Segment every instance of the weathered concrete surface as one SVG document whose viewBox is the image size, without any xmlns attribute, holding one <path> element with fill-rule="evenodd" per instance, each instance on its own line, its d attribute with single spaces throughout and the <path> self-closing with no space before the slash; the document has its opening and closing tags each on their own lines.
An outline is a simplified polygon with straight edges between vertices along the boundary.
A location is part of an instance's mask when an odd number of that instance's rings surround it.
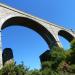
<svg viewBox="0 0 75 75">
<path fill-rule="evenodd" d="M 62 46 L 58 37 L 58 35 L 62 36 L 68 40 L 70 43 L 75 37 L 75 32 L 73 31 L 60 26 L 58 26 L 54 24 L 41 19 L 31 15 L 24 12 L 22 12 L 13 8 L 10 7 L 3 4 L 0 4 L 0 30 L 2 30 L 7 27 L 10 26 L 15 25 L 19 25 L 27 27 L 32 29 L 39 33 L 44 39 L 47 43 L 50 48 L 52 48 L 50 47 L 57 45 L 55 46 L 60 46 L 61 47 Z M 1 65 L 2 63 L 1 59 L 2 61 L 1 55 L 0 53 L 0 59 L 1 57 L 0 62 Z M 0 45 L 1 47 L 2 43 L 0 40 Z M 0 35 L 0 39 L 1 41 L 1 37 Z"/>
</svg>

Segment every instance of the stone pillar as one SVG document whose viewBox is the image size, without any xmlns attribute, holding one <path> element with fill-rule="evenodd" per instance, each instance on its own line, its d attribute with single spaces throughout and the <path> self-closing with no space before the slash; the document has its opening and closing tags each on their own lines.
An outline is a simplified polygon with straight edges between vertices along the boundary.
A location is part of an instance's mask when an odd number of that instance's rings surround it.
<svg viewBox="0 0 75 75">
<path fill-rule="evenodd" d="M 2 58 L 2 40 L 1 37 L 2 39 L 1 34 L 1 29 L 0 31 L 0 69 L 1 69 L 3 65 Z"/>
<path fill-rule="evenodd" d="M 13 54 L 13 53 L 11 48 L 5 48 L 3 51 L 2 55 L 3 59 L 3 67 L 5 65 L 14 63 Z"/>
<path fill-rule="evenodd" d="M 41 64 L 41 69 L 47 68 L 43 66 L 43 62 L 44 63 L 51 60 L 50 50 L 47 50 L 39 56 Z"/>
</svg>

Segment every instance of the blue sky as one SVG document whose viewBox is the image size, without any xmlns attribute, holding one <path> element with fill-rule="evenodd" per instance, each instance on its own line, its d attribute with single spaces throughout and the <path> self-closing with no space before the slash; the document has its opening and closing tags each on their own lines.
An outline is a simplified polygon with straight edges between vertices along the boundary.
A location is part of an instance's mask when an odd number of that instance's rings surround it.
<svg viewBox="0 0 75 75">
<path fill-rule="evenodd" d="M 2 34 L 3 38 L 2 36 L 3 49 L 7 47 L 12 48 L 13 50 L 14 55 L 14 59 L 15 59 L 17 63 L 21 63 L 19 62 L 24 61 L 24 64 L 26 64 L 26 66 L 30 66 L 31 69 L 35 68 L 39 68 L 40 66 L 40 64 L 39 55 L 48 49 L 49 49 L 48 46 L 41 36 L 39 34 L 32 30 L 31 29 L 18 26 L 12 27 L 14 26 L 10 27 L 9 27 L 5 29 L 2 32 Z M 54 23 L 58 25 L 63 26 L 69 29 L 73 29 L 74 31 L 75 27 L 75 0 L 0 0 L 0 2 L 8 5 L 15 8 L 20 10 L 31 14 L 38 17 L 46 20 L 50 22 Z M 69 47 L 69 45 L 65 45 L 66 44 L 68 44 L 67 40 L 65 44 L 64 41 L 65 41 L 62 37 L 61 40 L 64 45 L 64 46 L 65 49 Z"/>
</svg>

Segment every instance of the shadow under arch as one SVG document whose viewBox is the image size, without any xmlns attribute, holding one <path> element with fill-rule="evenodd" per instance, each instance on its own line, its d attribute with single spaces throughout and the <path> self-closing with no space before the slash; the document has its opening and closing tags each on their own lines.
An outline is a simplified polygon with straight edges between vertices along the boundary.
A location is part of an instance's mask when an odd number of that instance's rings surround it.
<svg viewBox="0 0 75 75">
<path fill-rule="evenodd" d="M 71 42 L 74 38 L 70 33 L 64 30 L 60 30 L 58 33 L 58 35 L 63 37 L 69 42 Z"/>
<path fill-rule="evenodd" d="M 12 17 L 6 20 L 3 24 L 1 28 L 1 30 L 5 29 L 6 27 L 18 25 L 19 27 L 19 25 L 22 26 L 27 27 L 35 31 L 41 35 L 48 45 L 50 49 L 51 48 L 54 46 L 58 46 L 55 39 L 51 33 L 42 25 L 34 20 L 24 17 L 18 16 L 14 16 L 16 17 Z"/>
</svg>

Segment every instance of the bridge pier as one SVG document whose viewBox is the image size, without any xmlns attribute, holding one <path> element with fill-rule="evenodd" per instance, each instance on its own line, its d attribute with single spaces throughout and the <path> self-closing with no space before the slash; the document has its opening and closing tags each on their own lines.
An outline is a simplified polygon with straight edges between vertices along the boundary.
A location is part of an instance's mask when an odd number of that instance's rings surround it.
<svg viewBox="0 0 75 75">
<path fill-rule="evenodd" d="M 2 57 L 2 41 L 1 30 L 0 31 L 0 70 L 3 66 Z"/>
</svg>

